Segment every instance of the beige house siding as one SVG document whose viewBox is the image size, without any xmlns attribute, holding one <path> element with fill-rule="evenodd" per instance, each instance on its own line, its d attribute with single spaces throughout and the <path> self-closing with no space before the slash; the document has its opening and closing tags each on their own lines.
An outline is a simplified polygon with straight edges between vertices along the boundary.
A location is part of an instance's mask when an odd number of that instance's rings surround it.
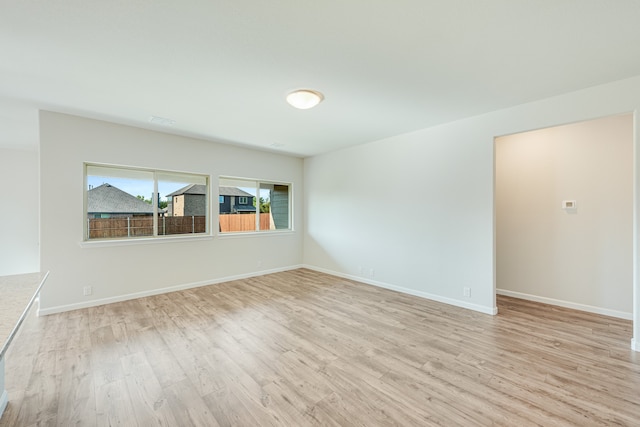
<svg viewBox="0 0 640 427">
<path fill-rule="evenodd" d="M 184 195 L 180 195 L 178 196 L 174 196 L 173 199 L 173 216 L 184 216 L 184 210 L 185 206 L 184 199 Z"/>
</svg>

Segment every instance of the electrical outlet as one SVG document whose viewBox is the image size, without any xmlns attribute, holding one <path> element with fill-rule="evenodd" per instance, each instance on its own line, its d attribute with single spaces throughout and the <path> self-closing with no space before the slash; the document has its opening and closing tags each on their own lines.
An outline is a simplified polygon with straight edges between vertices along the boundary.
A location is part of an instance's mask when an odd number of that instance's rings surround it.
<svg viewBox="0 0 640 427">
<path fill-rule="evenodd" d="M 92 295 L 92 286 L 85 286 L 83 289 L 83 294 L 84 296 L 88 296 Z"/>
<path fill-rule="evenodd" d="M 470 288 L 468 287 L 463 287 L 463 296 L 466 297 L 470 297 Z"/>
<path fill-rule="evenodd" d="M 358 269 L 359 274 L 362 275 L 363 273 L 363 267 L 361 266 L 359 266 Z"/>
<path fill-rule="evenodd" d="M 262 260 L 258 260 L 257 263 L 257 267 L 261 267 L 262 265 Z"/>
<path fill-rule="evenodd" d="M 370 277 L 372 277 L 373 278 L 375 274 L 375 272 L 373 268 L 371 268 L 369 272 L 370 273 Z"/>
</svg>

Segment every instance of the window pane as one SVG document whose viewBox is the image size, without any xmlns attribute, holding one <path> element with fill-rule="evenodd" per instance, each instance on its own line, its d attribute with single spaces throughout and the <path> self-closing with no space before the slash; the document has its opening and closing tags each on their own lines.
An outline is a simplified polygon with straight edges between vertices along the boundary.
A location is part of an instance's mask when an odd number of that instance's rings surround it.
<svg viewBox="0 0 640 427">
<path fill-rule="evenodd" d="M 175 182 L 180 183 L 190 183 L 202 185 L 208 185 L 208 176 L 175 172 L 157 171 L 156 176 L 159 181 Z"/>
<path fill-rule="evenodd" d="M 278 184 L 231 178 L 220 178 L 219 194 L 220 200 L 220 232 L 225 233 L 254 231 L 285 230 L 290 229 L 290 205 L 289 184 Z"/>
<path fill-rule="evenodd" d="M 153 172 L 148 170 L 142 170 L 109 166 L 93 165 L 87 165 L 86 168 L 88 176 L 109 177 L 112 179 L 119 178 L 130 180 L 138 180 L 142 181 L 149 180 L 153 180 Z"/>
<path fill-rule="evenodd" d="M 86 210 L 86 239 L 120 238 L 149 236 L 153 236 L 153 214 L 152 197 L 154 186 L 153 173 L 148 171 L 87 165 Z"/>
<path fill-rule="evenodd" d="M 158 224 L 158 235 L 195 234 L 207 232 L 208 216 L 208 180 L 205 176 L 158 172 L 158 210 L 159 215 Z"/>
<path fill-rule="evenodd" d="M 219 196 L 221 197 L 219 222 L 220 232 L 225 233 L 257 231 L 256 207 L 255 202 L 258 182 L 252 180 L 248 180 L 224 178 L 220 178 L 219 183 Z"/>
<path fill-rule="evenodd" d="M 204 175 L 86 164 L 86 218 L 85 239 L 148 237 L 171 235 L 209 233 L 209 177 Z"/>
</svg>

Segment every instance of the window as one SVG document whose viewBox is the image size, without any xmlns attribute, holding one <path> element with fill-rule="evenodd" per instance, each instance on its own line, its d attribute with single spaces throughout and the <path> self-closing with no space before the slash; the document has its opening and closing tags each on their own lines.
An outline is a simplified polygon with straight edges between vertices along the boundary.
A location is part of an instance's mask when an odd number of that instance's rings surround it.
<svg viewBox="0 0 640 427">
<path fill-rule="evenodd" d="M 224 196 L 220 195 L 222 196 L 219 196 L 219 204 L 223 204 L 224 202 Z"/>
<path fill-rule="evenodd" d="M 92 164 L 85 164 L 85 240 L 110 239 L 127 239 L 141 237 L 159 237 L 175 235 L 209 234 L 209 177 L 204 175 Z"/>
<path fill-rule="evenodd" d="M 225 201 L 220 204 L 219 228 L 221 233 L 291 230 L 291 184 L 225 177 L 221 177 L 219 183 L 219 197 Z"/>
</svg>

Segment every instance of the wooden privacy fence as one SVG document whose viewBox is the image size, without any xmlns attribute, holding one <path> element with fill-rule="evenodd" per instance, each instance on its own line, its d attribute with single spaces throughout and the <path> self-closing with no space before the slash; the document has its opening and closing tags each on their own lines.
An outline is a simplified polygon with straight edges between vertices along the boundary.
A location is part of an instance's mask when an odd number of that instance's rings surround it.
<svg viewBox="0 0 640 427">
<path fill-rule="evenodd" d="M 161 217 L 158 221 L 158 235 L 186 234 L 193 233 L 206 233 L 206 216 L 186 216 L 184 217 Z"/>
<path fill-rule="evenodd" d="M 153 216 L 133 216 L 121 218 L 87 218 L 88 239 L 94 239 L 153 236 Z M 202 216 L 176 216 L 172 217 L 158 217 L 158 235 L 190 234 L 206 232 L 206 218 Z M 220 232 L 255 231 L 256 214 L 223 214 L 219 216 Z M 270 230 L 270 213 L 260 213 L 260 230 Z"/>
<path fill-rule="evenodd" d="M 256 230 L 256 214 L 222 214 L 219 216 L 220 232 L 254 231 Z M 271 225 L 270 217 L 270 213 L 260 213 L 260 230 L 269 230 Z"/>
<path fill-rule="evenodd" d="M 88 233 L 89 239 L 153 236 L 153 216 L 133 216 L 122 218 L 91 218 L 87 220 Z M 183 217 L 162 217 L 158 218 L 158 235 L 188 234 L 195 233 L 204 233 L 206 230 L 206 218 L 203 216 L 187 216 Z"/>
</svg>

